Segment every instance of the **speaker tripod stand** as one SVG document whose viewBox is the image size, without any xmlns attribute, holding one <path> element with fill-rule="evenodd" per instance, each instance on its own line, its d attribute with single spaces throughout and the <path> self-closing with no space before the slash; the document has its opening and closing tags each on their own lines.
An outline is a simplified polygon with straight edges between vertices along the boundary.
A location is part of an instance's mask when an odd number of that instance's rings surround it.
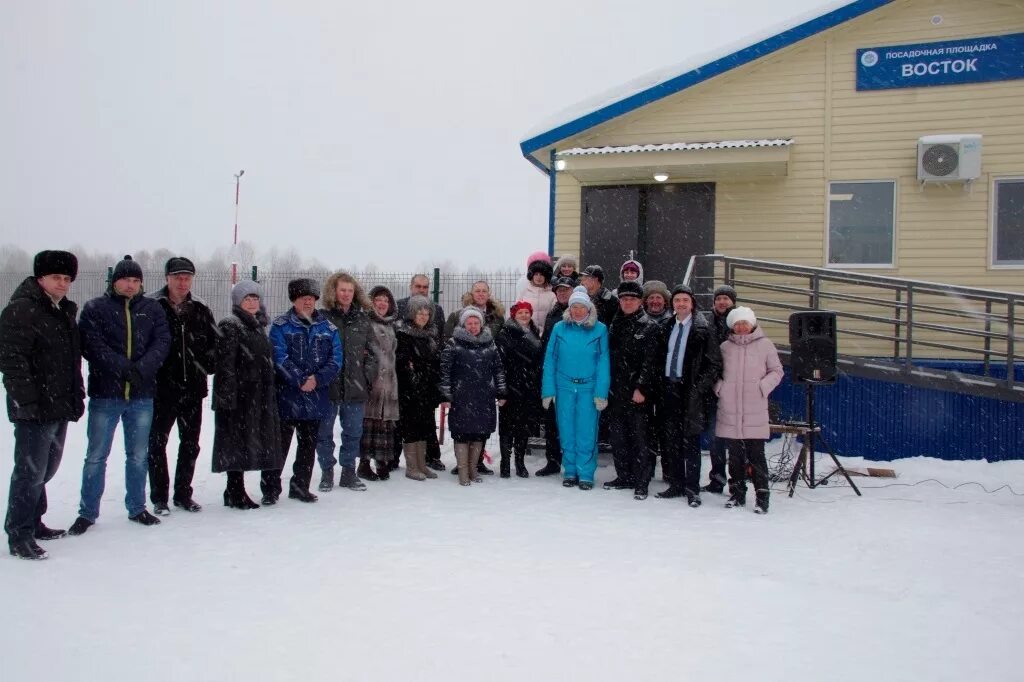
<svg viewBox="0 0 1024 682">
<path fill-rule="evenodd" d="M 861 493 L 827 442 L 821 435 L 821 429 L 815 420 L 815 409 L 814 405 L 815 389 L 815 381 L 805 381 L 807 397 L 807 427 L 803 429 L 804 443 L 789 480 L 789 497 L 793 497 L 798 479 L 802 476 L 809 488 L 813 489 L 820 485 L 826 485 L 829 479 L 839 473 L 843 475 L 857 495 L 861 497 Z M 836 469 L 819 480 L 815 480 L 815 440 L 819 440 L 834 462 Z"/>
</svg>

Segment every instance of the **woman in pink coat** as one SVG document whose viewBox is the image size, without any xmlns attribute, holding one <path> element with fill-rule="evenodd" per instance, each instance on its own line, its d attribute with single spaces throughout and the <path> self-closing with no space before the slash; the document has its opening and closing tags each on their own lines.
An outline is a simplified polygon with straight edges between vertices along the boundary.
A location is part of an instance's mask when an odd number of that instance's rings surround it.
<svg viewBox="0 0 1024 682">
<path fill-rule="evenodd" d="M 550 258 L 547 253 L 538 251 L 531 254 L 527 260 L 527 268 L 526 283 L 517 294 L 517 300 L 524 300 L 530 303 L 532 308 L 532 319 L 539 332 L 543 332 L 547 316 L 549 312 L 556 302 L 556 297 L 550 287 L 553 274 L 553 269 Z"/>
<path fill-rule="evenodd" d="M 721 344 L 724 368 L 723 377 L 716 384 L 714 390 L 719 399 L 715 435 L 727 441 L 730 496 L 726 508 L 744 507 L 746 495 L 746 473 L 748 462 L 752 469 L 756 496 L 755 513 L 767 513 L 769 502 L 769 485 L 764 446 L 770 435 L 769 426 L 768 395 L 783 379 L 783 370 L 776 348 L 772 342 L 756 324 L 756 317 L 750 308 L 741 306 L 733 309 L 727 317 L 726 322 L 730 332 L 728 339 Z"/>
</svg>

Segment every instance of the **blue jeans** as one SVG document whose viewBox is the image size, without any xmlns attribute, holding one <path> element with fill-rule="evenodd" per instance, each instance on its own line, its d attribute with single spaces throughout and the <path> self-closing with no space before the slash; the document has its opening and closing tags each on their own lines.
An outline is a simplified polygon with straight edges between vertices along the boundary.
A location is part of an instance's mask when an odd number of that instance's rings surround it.
<svg viewBox="0 0 1024 682">
<path fill-rule="evenodd" d="M 339 460 L 342 467 L 354 468 L 360 448 L 360 442 L 363 430 L 363 421 L 365 410 L 365 401 L 336 401 L 332 403 L 334 409 L 331 416 L 321 420 L 316 449 L 318 461 L 322 470 L 331 469 Z M 342 434 L 337 461 L 334 456 L 334 425 L 336 418 L 340 418 Z"/>
<path fill-rule="evenodd" d="M 126 455 L 125 468 L 126 495 L 125 502 L 130 518 L 146 510 L 145 495 L 148 470 L 148 443 L 153 414 L 153 399 L 101 399 L 93 398 L 89 400 L 87 431 L 88 445 L 83 471 L 79 516 L 93 523 L 98 519 L 105 484 L 106 463 L 110 452 L 118 422 L 123 422 L 124 441 Z"/>
<path fill-rule="evenodd" d="M 53 478 L 61 462 L 67 426 L 67 421 L 36 422 L 16 421 L 14 425 L 15 440 L 14 455 L 14 467 L 12 472 L 5 529 L 11 541 L 33 538 L 35 531 L 47 509 L 45 484 Z"/>
</svg>

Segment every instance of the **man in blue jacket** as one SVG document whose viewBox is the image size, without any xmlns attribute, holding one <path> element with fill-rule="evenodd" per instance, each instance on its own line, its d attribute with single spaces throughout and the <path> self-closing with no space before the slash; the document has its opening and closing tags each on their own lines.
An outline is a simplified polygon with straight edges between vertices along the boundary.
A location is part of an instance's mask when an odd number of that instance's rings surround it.
<svg viewBox="0 0 1024 682">
<path fill-rule="evenodd" d="M 110 286 L 105 294 L 85 303 L 79 322 L 84 358 L 89 362 L 88 397 L 87 451 L 83 471 L 79 516 L 68 531 L 70 535 L 83 535 L 97 520 L 105 484 L 106 465 L 118 422 L 122 422 L 126 455 L 125 477 L 127 510 L 131 521 L 147 526 L 159 524 L 159 520 L 146 509 L 146 484 L 148 469 L 148 443 L 152 420 L 157 373 L 169 352 L 171 336 L 164 311 L 158 302 L 143 295 L 143 274 L 140 265 L 127 255 L 114 268 Z"/>
<path fill-rule="evenodd" d="M 315 306 L 321 289 L 315 280 L 303 278 L 289 281 L 288 292 L 293 308 L 273 321 L 269 336 L 273 347 L 281 425 L 282 453 L 288 453 L 293 433 L 297 432 L 297 447 L 288 497 L 308 503 L 316 502 L 318 497 L 309 490 L 313 469 L 320 422 L 334 413 L 329 391 L 332 382 L 342 369 L 343 358 L 339 330 Z M 276 504 L 282 491 L 281 469 L 263 471 L 261 476 L 262 502 L 264 506 Z"/>
</svg>

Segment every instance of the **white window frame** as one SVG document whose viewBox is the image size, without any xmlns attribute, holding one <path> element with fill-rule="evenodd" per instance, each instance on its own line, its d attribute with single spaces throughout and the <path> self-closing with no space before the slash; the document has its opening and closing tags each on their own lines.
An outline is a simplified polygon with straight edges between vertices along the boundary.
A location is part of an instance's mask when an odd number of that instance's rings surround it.
<svg viewBox="0 0 1024 682">
<path fill-rule="evenodd" d="M 823 258 L 825 267 L 832 269 L 869 269 L 892 270 L 897 269 L 896 258 L 897 242 L 898 234 L 897 227 L 898 219 L 898 194 L 899 184 L 897 178 L 879 178 L 877 179 L 849 180 L 837 179 L 826 180 L 826 191 L 825 198 L 826 204 L 824 229 L 825 233 Z M 892 248 L 889 263 L 830 263 L 830 233 L 832 185 L 837 183 L 846 184 L 871 184 L 890 183 L 893 188 L 893 214 L 892 237 Z"/>
<path fill-rule="evenodd" d="M 1019 182 L 1024 183 L 1024 176 L 1018 175 L 992 177 L 990 191 L 990 221 L 988 252 L 988 264 L 990 269 L 997 270 L 1024 270 L 1024 261 L 1016 262 L 996 262 L 997 239 L 997 227 L 996 223 L 998 214 L 997 192 L 996 188 L 999 182 Z"/>
</svg>

